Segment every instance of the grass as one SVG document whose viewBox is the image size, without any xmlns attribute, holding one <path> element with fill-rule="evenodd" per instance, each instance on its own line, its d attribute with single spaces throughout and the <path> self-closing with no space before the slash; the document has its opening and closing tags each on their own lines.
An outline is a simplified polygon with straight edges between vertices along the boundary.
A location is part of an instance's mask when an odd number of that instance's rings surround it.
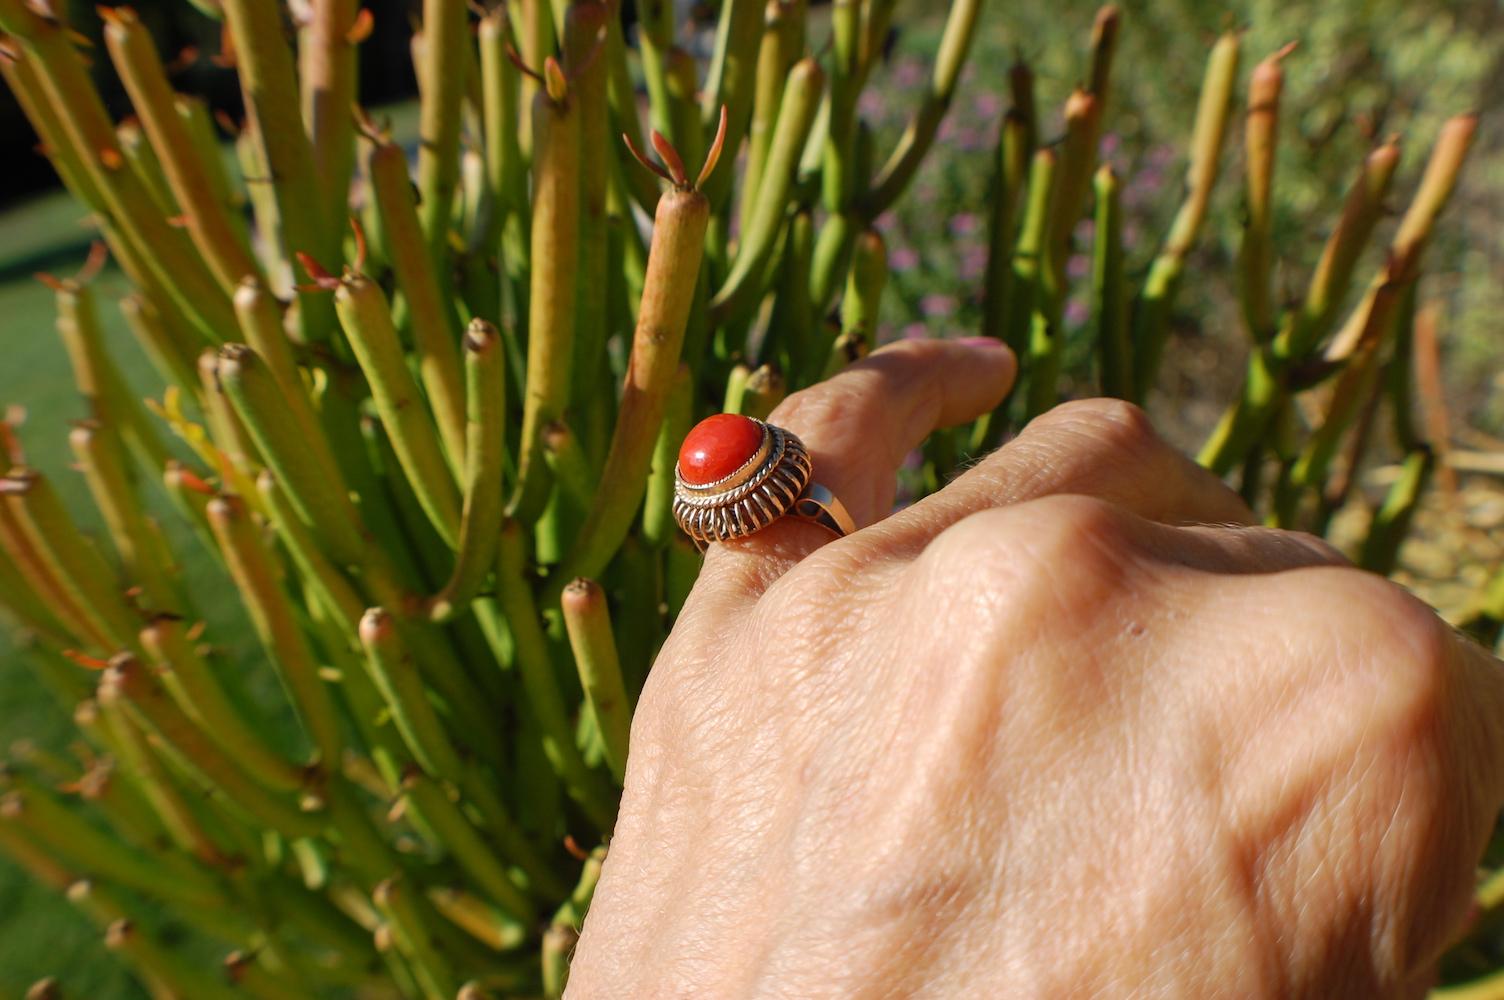
<svg viewBox="0 0 1504 1000">
<path fill-rule="evenodd" d="M 27 421 L 21 432 L 31 461 L 46 473 L 68 483 L 70 457 L 63 437 L 66 421 L 86 415 L 60 342 L 53 331 L 52 293 L 30 277 L 30 270 L 82 261 L 77 205 L 65 197 L 48 195 L 0 215 L 0 305 L 6 362 L 0 369 L 0 401 L 27 409 Z M 146 996 L 102 945 L 97 927 L 51 889 L 35 884 L 0 854 L 0 996 L 20 996 L 32 982 L 49 974 L 59 976 L 67 996 L 128 999 Z M 8 633 L 0 628 L 0 751 L 23 739 L 48 748 L 64 748 L 73 737 L 74 727 L 60 705 L 36 682 Z M 156 378 L 112 307 L 102 310 L 109 343 L 132 385 L 145 390 Z M 76 487 L 59 491 L 83 524 L 98 526 L 97 516 Z M 123 292 L 125 283 L 118 273 L 108 272 L 99 278 L 99 292 Z"/>
</svg>

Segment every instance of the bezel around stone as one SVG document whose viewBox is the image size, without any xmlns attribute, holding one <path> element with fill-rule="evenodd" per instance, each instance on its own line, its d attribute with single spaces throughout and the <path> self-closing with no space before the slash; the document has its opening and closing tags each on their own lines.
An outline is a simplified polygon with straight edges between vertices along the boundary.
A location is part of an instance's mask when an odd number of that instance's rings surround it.
<svg viewBox="0 0 1504 1000">
<path fill-rule="evenodd" d="M 684 480 L 676 462 L 673 513 L 681 528 L 701 545 L 741 537 L 762 529 L 791 509 L 808 484 L 812 474 L 812 466 L 807 451 L 797 436 L 781 428 L 759 421 L 763 431 L 763 439 L 757 451 L 732 474 L 710 483 L 692 485 Z"/>
</svg>

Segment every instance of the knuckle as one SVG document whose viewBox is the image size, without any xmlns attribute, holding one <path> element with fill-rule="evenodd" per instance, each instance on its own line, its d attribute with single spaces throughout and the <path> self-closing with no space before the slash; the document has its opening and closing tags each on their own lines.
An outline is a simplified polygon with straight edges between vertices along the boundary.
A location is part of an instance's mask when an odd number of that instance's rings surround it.
<svg viewBox="0 0 1504 1000">
<path fill-rule="evenodd" d="M 1092 496 L 1063 494 L 1044 497 L 1017 509 L 1032 508 L 1026 512 L 1027 521 L 1019 527 L 1025 536 L 1021 541 L 1025 550 L 1038 562 L 1048 566 L 1078 568 L 1085 571 L 1101 570 L 1104 563 L 1116 564 L 1133 545 L 1128 513 L 1110 502 Z"/>
<path fill-rule="evenodd" d="M 1294 602 L 1303 603 L 1321 619 L 1318 624 L 1338 647 L 1332 659 L 1341 673 L 1340 681 L 1348 724 L 1363 731 L 1388 733 L 1401 748 L 1413 749 L 1433 741 L 1439 734 L 1448 694 L 1453 644 L 1446 626 L 1426 604 L 1379 576 L 1348 568 L 1326 568 L 1306 571 L 1307 591 L 1291 595 Z"/>
<path fill-rule="evenodd" d="M 948 586 L 958 572 L 1007 585 L 1032 598 L 1019 604 L 1020 608 L 1042 599 L 1058 605 L 1086 607 L 1119 584 L 1134 547 L 1129 515 L 1108 502 L 1088 496 L 1052 495 L 1015 505 L 987 510 L 972 515 L 944 530 L 928 548 L 919 562 L 921 570 L 938 570 L 938 578 Z"/>
<path fill-rule="evenodd" d="M 1067 402 L 1058 406 L 1035 422 L 1042 429 L 1087 437 L 1113 450 L 1135 455 L 1160 446 L 1160 440 L 1146 412 L 1135 404 L 1115 398 L 1095 398 Z"/>
</svg>

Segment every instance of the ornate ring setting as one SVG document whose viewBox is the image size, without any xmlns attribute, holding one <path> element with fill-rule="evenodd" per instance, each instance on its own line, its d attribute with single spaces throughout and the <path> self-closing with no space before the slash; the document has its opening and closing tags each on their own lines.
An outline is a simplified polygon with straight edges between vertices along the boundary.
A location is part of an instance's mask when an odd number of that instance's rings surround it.
<svg viewBox="0 0 1504 1000">
<path fill-rule="evenodd" d="M 796 435 L 781 427 L 736 414 L 716 414 L 697 424 L 684 439 L 675 469 L 674 517 L 682 529 L 701 546 L 754 534 L 786 515 L 820 524 L 840 537 L 857 530 L 844 505 L 825 487 L 812 481 L 813 466 L 806 448 Z"/>
</svg>

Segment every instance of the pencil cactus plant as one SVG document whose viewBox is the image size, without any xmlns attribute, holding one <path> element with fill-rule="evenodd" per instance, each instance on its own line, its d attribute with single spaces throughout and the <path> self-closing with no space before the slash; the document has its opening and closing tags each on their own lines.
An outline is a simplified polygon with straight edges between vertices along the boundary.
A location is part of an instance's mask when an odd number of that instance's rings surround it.
<svg viewBox="0 0 1504 1000">
<path fill-rule="evenodd" d="M 174 91 L 150 34 L 129 7 L 103 8 L 105 47 L 136 113 L 128 124 L 109 119 L 70 28 L 44 0 L 0 0 L 0 71 L 134 289 L 119 308 L 167 383 L 160 399 L 135 399 L 106 351 L 89 276 L 50 282 L 86 413 L 68 439 L 108 534 L 94 541 L 79 534 L 55 484 L 26 465 L 15 428 L 3 427 L 11 467 L 0 482 L 0 603 L 91 749 L 84 763 L 33 752 L 0 775 L 0 849 L 83 908 L 155 996 L 557 996 L 606 850 L 627 755 L 631 704 L 699 566 L 669 515 L 676 444 L 696 418 L 722 409 L 764 416 L 786 393 L 834 372 L 873 347 L 888 258 L 875 220 L 899 199 L 933 145 L 977 25 L 982 0 L 951 2 L 929 80 L 897 145 L 880 158 L 857 99 L 881 66 L 894 0 L 838 3 L 817 21 L 803 0 L 724 0 L 708 67 L 685 51 L 671 2 L 641 3 L 632 45 L 615 2 L 425 0 L 412 52 L 421 94 L 416 162 L 356 101 L 355 54 L 372 21 L 354 0 L 194 0 L 221 27 L 246 103 L 228 170 L 205 108 Z M 1011 96 L 993 163 L 985 332 L 1014 346 L 1024 373 L 1010 401 L 974 427 L 931 440 L 922 479 L 933 488 L 960 462 L 1058 401 L 1070 253 L 1089 251 L 1095 383 L 1106 393 L 1142 400 L 1155 384 L 1175 304 L 1239 108 L 1240 36 L 1229 32 L 1212 47 L 1189 153 L 1185 202 L 1146 275 L 1125 274 L 1117 175 L 1098 161 L 1120 13 L 1109 6 L 1097 18 L 1082 79 L 1057 124 L 1040 119 L 1026 65 L 999 77 Z M 1344 493 L 1332 457 L 1361 450 L 1377 397 L 1408 414 L 1409 331 L 1422 253 L 1472 137 L 1473 118 L 1454 119 L 1439 140 L 1382 268 L 1349 311 L 1347 293 L 1397 174 L 1398 144 L 1385 141 L 1361 165 L 1304 297 L 1284 306 L 1273 299 L 1271 215 L 1283 52 L 1258 64 L 1247 86 L 1243 288 L 1250 346 L 1247 383 L 1201 456 L 1278 523 L 1320 527 Z M 302 735 L 290 745 L 267 738 L 264 705 L 237 703 L 199 611 L 232 595 L 243 605 Z M 1387 571 L 1432 463 L 1417 430 L 1401 419 L 1408 459 L 1361 552 L 1366 564 Z M 155 480 L 222 569 L 222 593 L 190 593 L 154 519 Z M 153 901 L 222 944 L 223 969 L 198 966 L 142 929 Z M 1496 628 L 1504 607 L 1480 607 L 1479 629 Z M 1088 247 L 1076 223 L 1095 219 Z"/>
</svg>

